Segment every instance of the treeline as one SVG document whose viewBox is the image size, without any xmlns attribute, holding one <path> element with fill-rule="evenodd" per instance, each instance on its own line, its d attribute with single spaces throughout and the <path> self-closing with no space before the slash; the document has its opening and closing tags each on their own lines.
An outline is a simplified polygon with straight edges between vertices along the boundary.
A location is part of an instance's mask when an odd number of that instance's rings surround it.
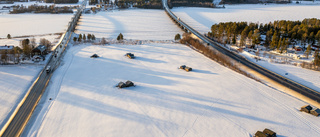
<svg viewBox="0 0 320 137">
<path fill-rule="evenodd" d="M 10 10 L 10 14 L 27 13 L 31 13 L 29 12 L 36 13 L 50 13 L 54 14 L 61 13 L 73 13 L 72 9 L 76 7 L 66 7 L 68 6 L 60 7 L 55 7 L 55 5 L 51 5 L 49 6 L 45 5 L 45 6 L 36 5 L 24 6 L 17 5 L 11 12 Z"/>
<path fill-rule="evenodd" d="M 168 0 L 168 4 L 170 8 L 175 7 L 183 6 L 196 7 L 215 7 L 215 5 L 214 5 L 212 0 Z"/>
<path fill-rule="evenodd" d="M 261 81 L 260 80 L 252 76 L 238 67 L 234 61 L 233 61 L 227 56 L 218 52 L 218 51 L 212 49 L 211 47 L 203 45 L 198 39 L 193 38 L 190 34 L 187 33 L 183 34 L 183 39 L 180 39 L 180 43 L 190 45 L 198 51 L 202 53 L 202 54 L 215 61 L 222 65 L 231 69 L 239 73 L 256 80 L 259 81 Z"/>
<path fill-rule="evenodd" d="M 162 0 L 116 0 L 114 1 L 115 5 L 116 5 L 120 8 L 128 8 L 132 5 L 134 7 L 148 9 L 161 9 L 162 7 Z"/>
<path fill-rule="evenodd" d="M 78 0 L 45 0 L 46 3 L 52 3 L 57 4 L 70 3 L 77 3 L 80 1 Z"/>
<path fill-rule="evenodd" d="M 303 50 L 306 50 L 306 52 L 310 52 L 310 46 L 314 45 L 317 43 L 320 47 L 320 20 L 315 18 L 311 19 L 305 19 L 302 21 L 288 21 L 284 20 L 271 22 L 266 24 L 262 24 L 242 22 L 233 22 L 221 23 L 212 25 L 211 30 L 207 36 L 221 43 L 228 44 L 237 44 L 237 40 L 240 47 L 248 45 L 248 41 L 253 46 L 263 44 L 267 49 L 276 50 L 281 53 L 286 52 L 289 45 L 296 45 L 299 41 L 303 46 Z M 319 49 L 315 53 L 315 62 L 319 67 L 320 63 Z M 261 35 L 265 35 L 265 39 L 261 39 Z"/>
</svg>

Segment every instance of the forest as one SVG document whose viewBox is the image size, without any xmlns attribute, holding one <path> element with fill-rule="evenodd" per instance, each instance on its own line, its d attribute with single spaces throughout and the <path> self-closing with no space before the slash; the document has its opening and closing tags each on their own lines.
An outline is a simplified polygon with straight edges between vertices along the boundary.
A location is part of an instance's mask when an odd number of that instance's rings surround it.
<svg viewBox="0 0 320 137">
<path fill-rule="evenodd" d="M 73 13 L 72 8 L 75 8 L 73 7 L 66 7 L 68 6 L 61 7 L 57 7 L 54 5 L 46 6 L 48 5 L 44 6 L 34 5 L 27 6 L 29 7 L 23 6 L 18 5 L 14 7 L 13 10 L 10 11 L 10 14 L 27 13 L 50 13 L 54 14 L 61 13 Z"/>
<path fill-rule="evenodd" d="M 320 47 L 320 20 L 315 18 L 311 19 L 305 19 L 302 21 L 290 21 L 284 20 L 276 21 L 264 24 L 253 23 L 243 22 L 230 22 L 215 24 L 211 26 L 211 32 L 208 32 L 208 37 L 209 37 L 221 43 L 228 44 L 236 44 L 239 40 L 238 46 L 241 47 L 247 45 L 247 41 L 251 41 L 252 48 L 256 45 L 263 45 L 269 50 L 276 50 L 280 53 L 285 53 L 290 45 L 301 45 L 304 52 L 308 55 L 311 51 L 311 46 L 316 46 Z M 315 50 L 315 65 L 319 66 L 320 64 L 319 48 Z M 261 39 L 263 35 L 264 39 Z"/>
</svg>

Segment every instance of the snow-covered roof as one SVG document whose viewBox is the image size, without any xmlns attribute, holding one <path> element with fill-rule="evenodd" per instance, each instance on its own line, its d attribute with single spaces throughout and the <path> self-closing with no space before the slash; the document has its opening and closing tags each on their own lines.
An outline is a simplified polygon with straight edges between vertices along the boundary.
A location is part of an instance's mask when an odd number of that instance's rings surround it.
<svg viewBox="0 0 320 137">
<path fill-rule="evenodd" d="M 0 46 L 0 50 L 11 50 L 15 47 L 14 46 L 10 46 L 4 45 L 6 46 Z"/>
</svg>

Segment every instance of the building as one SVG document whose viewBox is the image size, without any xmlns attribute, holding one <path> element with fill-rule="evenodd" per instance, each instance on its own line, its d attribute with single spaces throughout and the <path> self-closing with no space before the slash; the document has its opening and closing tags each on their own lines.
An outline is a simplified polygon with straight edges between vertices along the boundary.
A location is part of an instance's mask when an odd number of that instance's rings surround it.
<svg viewBox="0 0 320 137">
<path fill-rule="evenodd" d="M 43 45 L 41 45 L 37 46 L 37 47 L 33 49 L 31 54 L 33 55 L 31 56 L 38 55 L 46 55 L 47 53 L 47 47 Z"/>
<path fill-rule="evenodd" d="M 14 46 L 10 45 L 9 46 L 7 45 L 3 46 L 0 46 L 0 52 L 3 51 L 9 51 L 13 50 Z"/>
</svg>

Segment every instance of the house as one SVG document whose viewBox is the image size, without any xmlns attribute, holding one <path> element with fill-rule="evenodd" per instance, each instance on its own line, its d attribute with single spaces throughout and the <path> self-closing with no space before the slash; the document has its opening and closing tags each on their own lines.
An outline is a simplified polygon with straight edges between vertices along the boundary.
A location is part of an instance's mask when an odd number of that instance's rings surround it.
<svg viewBox="0 0 320 137">
<path fill-rule="evenodd" d="M 41 45 L 37 46 L 37 47 L 33 49 L 31 54 L 33 55 L 31 56 L 38 55 L 46 55 L 47 53 L 47 47 L 43 45 Z"/>
<path fill-rule="evenodd" d="M 3 51 L 9 51 L 13 50 L 14 46 L 10 46 L 6 45 L 4 46 L 0 46 L 0 52 Z"/>
<path fill-rule="evenodd" d="M 294 46 L 293 48 L 297 51 L 302 51 L 302 48 L 299 46 Z"/>
<path fill-rule="evenodd" d="M 320 46 L 316 45 L 312 45 L 311 48 L 311 49 L 315 51 L 315 50 L 320 49 Z"/>
</svg>

